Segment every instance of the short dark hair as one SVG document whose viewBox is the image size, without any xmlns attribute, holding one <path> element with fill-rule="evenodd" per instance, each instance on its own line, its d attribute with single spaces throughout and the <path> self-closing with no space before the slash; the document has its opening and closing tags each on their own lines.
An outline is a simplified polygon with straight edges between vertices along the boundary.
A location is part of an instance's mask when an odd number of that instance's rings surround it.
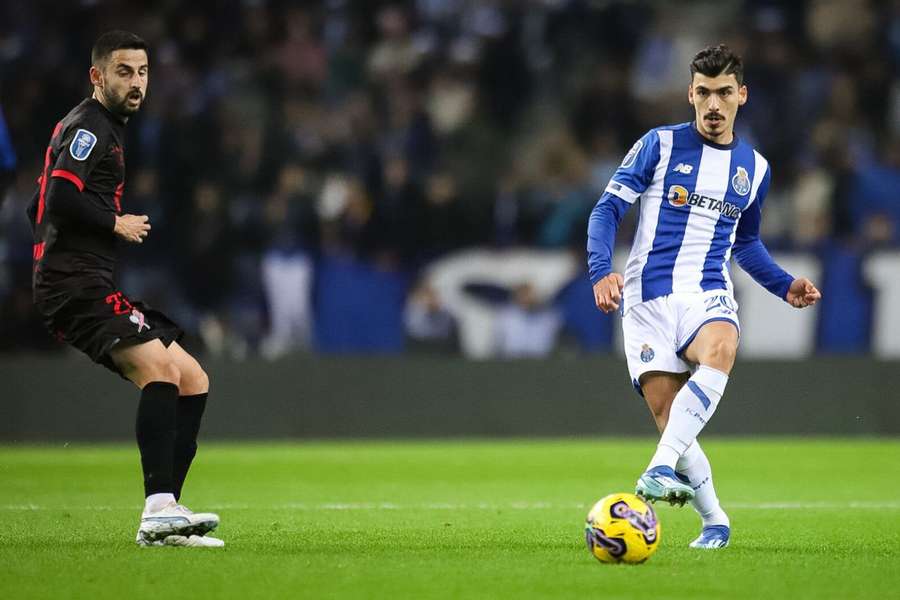
<svg viewBox="0 0 900 600">
<path fill-rule="evenodd" d="M 97 66 L 109 59 L 109 58 L 114 51 L 122 49 L 136 49 L 143 50 L 149 54 L 147 44 L 142 38 L 135 34 L 130 32 L 119 30 L 113 30 L 103 34 L 98 38 L 93 47 L 91 55 L 92 65 Z"/>
<path fill-rule="evenodd" d="M 691 78 L 698 72 L 709 77 L 716 77 L 723 74 L 734 74 L 738 84 L 743 86 L 743 63 L 741 57 L 734 53 L 726 44 L 720 44 L 714 47 L 708 46 L 695 55 L 690 64 Z"/>
</svg>

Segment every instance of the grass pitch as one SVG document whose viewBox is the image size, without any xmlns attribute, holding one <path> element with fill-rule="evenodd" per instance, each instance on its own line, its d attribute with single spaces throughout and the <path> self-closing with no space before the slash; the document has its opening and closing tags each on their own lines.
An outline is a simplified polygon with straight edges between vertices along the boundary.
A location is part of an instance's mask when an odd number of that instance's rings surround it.
<svg viewBox="0 0 900 600">
<path fill-rule="evenodd" d="M 449 441 L 433 442 L 325 442 L 290 444 L 204 444 L 182 499 L 196 510 L 216 510 L 223 520 L 217 534 L 227 542 L 225 550 L 135 547 L 133 541 L 142 501 L 137 451 L 132 446 L 0 447 L 0 597 L 5 598 L 529 598 L 889 598 L 900 588 L 900 440 L 780 439 L 757 440 L 709 439 L 703 444 L 713 464 L 718 492 L 733 522 L 732 547 L 722 551 L 697 551 L 687 547 L 700 528 L 692 508 L 658 508 L 663 534 L 658 552 L 645 565 L 601 565 L 587 553 L 583 538 L 583 520 L 590 505 L 606 493 L 633 490 L 633 483 L 652 452 L 654 440 Z"/>
</svg>

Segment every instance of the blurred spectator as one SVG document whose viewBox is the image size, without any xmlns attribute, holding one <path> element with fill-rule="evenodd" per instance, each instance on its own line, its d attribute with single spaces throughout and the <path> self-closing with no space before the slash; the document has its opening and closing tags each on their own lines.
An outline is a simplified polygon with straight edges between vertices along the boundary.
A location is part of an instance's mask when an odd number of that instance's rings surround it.
<svg viewBox="0 0 900 600">
<path fill-rule="evenodd" d="M 423 201 L 420 187 L 412 178 L 409 163 L 401 156 L 393 156 L 388 158 L 384 165 L 383 190 L 375 205 L 373 226 L 378 235 L 377 250 L 381 259 L 393 262 L 401 260 L 409 265 L 417 251 L 417 240 L 421 226 L 420 219 Z"/>
<path fill-rule="evenodd" d="M 87 61 L 92 41 L 110 25 L 96 15 L 111 14 L 149 40 L 153 67 L 147 104 L 130 126 L 126 143 L 129 171 L 123 203 L 131 211 L 149 214 L 155 227 L 147 244 L 127 250 L 121 273 L 123 288 L 162 306 L 213 351 L 239 357 L 258 350 L 272 356 L 308 346 L 314 310 L 308 299 L 323 262 L 334 260 L 351 274 L 371 270 L 401 290 L 434 260 L 469 247 L 583 248 L 587 214 L 630 145 L 650 127 L 689 120 L 687 60 L 703 46 L 724 41 L 744 53 L 749 99 L 737 121 L 738 134 L 756 144 L 771 162 L 773 175 L 762 233 L 776 250 L 819 249 L 838 238 L 845 249 L 896 246 L 900 229 L 895 190 L 900 186 L 900 82 L 900 3 L 832 0 L 669 4 L 646 2 L 531 2 L 449 0 L 281 2 L 227 2 L 223 5 L 140 4 L 103 0 L 68 4 L 52 19 L 41 2 L 1 6 L 0 71 L 17 83 L 0 88 L 0 102 L 19 164 L 0 214 L 0 324 L 27 323 L 30 279 L 30 233 L 18 215 L 33 190 L 50 131 L 64 113 L 88 94 Z M 46 344 L 46 334 L 23 325 L 15 334 L 18 345 Z M 626 246 L 638 211 L 630 211 L 616 241 Z M 0 173 L 12 164 L 0 127 Z M 480 328 L 459 322 L 461 346 Z"/>
<path fill-rule="evenodd" d="M 529 283 L 523 283 L 515 286 L 510 303 L 499 311 L 496 321 L 496 344 L 498 356 L 505 358 L 542 358 L 552 353 L 562 324 L 562 317 L 555 308 L 540 302 L 533 286 Z"/>
<path fill-rule="evenodd" d="M 11 140 L 3 111 L 0 109 L 0 198 L 2 198 L 6 187 L 13 178 L 17 161 L 17 157 Z"/>
<path fill-rule="evenodd" d="M 437 293 L 428 283 L 422 282 L 411 291 L 404 310 L 404 323 L 407 336 L 417 344 L 418 349 L 440 349 L 446 351 L 456 350 L 456 341 L 455 322 L 452 316 L 443 306 Z"/>
<path fill-rule="evenodd" d="M 229 219 L 227 201 L 220 184 L 202 180 L 196 187 L 192 200 L 192 210 L 189 218 L 179 222 L 178 253 L 181 258 L 177 263 L 178 281 L 188 303 L 200 324 L 200 334 L 208 349 L 215 354 L 227 353 L 226 342 L 228 322 L 227 310 L 235 282 L 234 263 L 236 248 L 234 242 L 234 229 Z"/>
<path fill-rule="evenodd" d="M 421 57 L 410 36 L 408 15 L 401 6 L 399 4 L 385 6 L 376 13 L 376 22 L 379 34 L 379 39 L 372 48 L 369 56 L 368 67 L 370 73 L 375 80 L 382 80 L 408 73 L 417 65 Z"/>
<path fill-rule="evenodd" d="M 312 330 L 312 289 L 314 270 L 313 254 L 318 228 L 307 170 L 298 164 L 286 164 L 280 174 L 277 188 L 267 202 L 264 216 L 268 245 L 261 262 L 262 277 L 268 309 L 268 332 L 261 345 L 261 354 L 267 358 L 274 359 L 294 350 L 308 348 Z"/>
<path fill-rule="evenodd" d="M 38 172 L 38 166 L 30 164 L 25 168 L 21 169 L 12 184 L 7 190 L 0 205 L 0 315 L 0 350 L 17 351 L 39 348 L 62 348 L 47 332 L 33 307 L 32 294 L 32 232 L 24 211 L 34 193 L 34 173 Z"/>
<path fill-rule="evenodd" d="M 293 7 L 288 9 L 284 22 L 285 36 L 282 42 L 274 49 L 272 59 L 279 72 L 282 84 L 289 90 L 304 89 L 316 90 L 323 84 L 327 73 L 327 59 L 325 50 L 315 29 L 315 24 L 309 10 Z"/>
<path fill-rule="evenodd" d="M 419 225 L 419 236 L 417 247 L 420 259 L 424 262 L 437 258 L 462 246 L 472 239 L 464 209 L 460 204 L 458 188 L 455 177 L 447 171 L 439 171 L 426 180 L 425 201 Z"/>
</svg>

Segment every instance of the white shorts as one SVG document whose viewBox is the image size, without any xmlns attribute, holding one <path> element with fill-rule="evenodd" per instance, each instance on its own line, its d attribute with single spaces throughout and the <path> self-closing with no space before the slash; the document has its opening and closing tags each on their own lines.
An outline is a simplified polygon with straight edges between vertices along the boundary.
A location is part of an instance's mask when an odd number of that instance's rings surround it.
<svg viewBox="0 0 900 600">
<path fill-rule="evenodd" d="M 630 377 L 636 390 L 640 393 L 640 377 L 645 373 L 652 371 L 679 373 L 692 371 L 694 366 L 684 360 L 681 355 L 693 340 L 702 326 L 712 321 L 727 321 L 733 323 L 740 333 L 738 304 L 727 290 L 711 290 L 703 293 L 675 293 L 627 307 L 622 320 L 625 350 Z"/>
</svg>

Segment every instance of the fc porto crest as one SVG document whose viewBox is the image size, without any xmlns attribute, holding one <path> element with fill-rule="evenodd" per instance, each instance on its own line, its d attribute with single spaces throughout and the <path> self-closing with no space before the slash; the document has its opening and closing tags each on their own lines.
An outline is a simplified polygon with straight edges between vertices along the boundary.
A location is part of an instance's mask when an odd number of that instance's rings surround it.
<svg viewBox="0 0 900 600">
<path fill-rule="evenodd" d="M 751 185 L 748 173 L 746 169 L 738 165 L 736 174 L 732 177 L 731 182 L 733 188 L 736 193 L 742 196 L 746 196 L 750 191 Z"/>
<path fill-rule="evenodd" d="M 74 160 L 83 161 L 87 159 L 97 142 L 97 138 L 95 134 L 85 129 L 78 129 L 69 147 L 69 151 Z"/>
<path fill-rule="evenodd" d="M 654 359 L 655 353 L 653 349 L 647 344 L 643 344 L 640 355 L 641 361 L 645 363 L 648 363 Z"/>
</svg>

